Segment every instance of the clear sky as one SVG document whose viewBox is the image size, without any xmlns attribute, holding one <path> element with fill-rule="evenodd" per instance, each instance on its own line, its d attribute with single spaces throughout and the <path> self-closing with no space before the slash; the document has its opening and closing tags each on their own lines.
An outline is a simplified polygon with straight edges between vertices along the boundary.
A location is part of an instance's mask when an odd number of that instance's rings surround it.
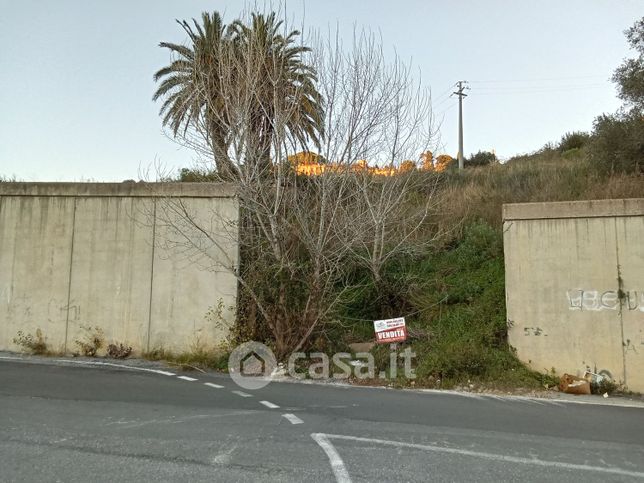
<svg viewBox="0 0 644 483">
<path fill-rule="evenodd" d="M 456 80 L 469 80 L 471 88 L 464 104 L 465 153 L 494 149 L 500 157 L 536 150 L 548 141 L 556 141 L 566 131 L 591 129 L 595 115 L 616 110 L 620 105 L 610 78 L 615 67 L 630 53 L 623 32 L 644 14 L 644 0 L 439 1 L 415 0 L 380 1 L 333 0 L 288 0 L 284 7 L 294 21 L 325 30 L 338 24 L 342 35 L 350 35 L 354 24 L 380 31 L 385 47 L 413 63 L 433 92 L 436 114 L 443 119 L 441 133 L 445 153 L 457 154 L 457 101 L 447 96 Z M 232 21 L 244 6 L 240 1 L 164 0 L 60 0 L 54 1 L 0 0 L 0 174 L 25 180 L 58 181 L 88 180 L 111 181 L 138 179 L 140 171 L 156 161 L 170 169 L 192 165 L 193 154 L 170 141 L 162 133 L 157 107 L 151 99 L 155 86 L 151 75 L 170 61 L 169 54 L 157 46 L 160 41 L 185 42 L 185 36 L 173 19 L 197 18 L 204 9 L 225 12 L 225 20 Z"/>
</svg>

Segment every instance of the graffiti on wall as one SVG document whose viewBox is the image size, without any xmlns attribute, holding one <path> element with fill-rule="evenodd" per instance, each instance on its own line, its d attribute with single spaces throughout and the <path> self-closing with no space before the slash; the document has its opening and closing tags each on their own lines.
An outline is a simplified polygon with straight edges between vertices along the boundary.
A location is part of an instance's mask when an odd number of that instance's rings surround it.
<svg viewBox="0 0 644 483">
<path fill-rule="evenodd" d="M 584 311 L 590 311 L 619 310 L 620 306 L 624 310 L 644 312 L 644 291 L 640 290 L 631 290 L 623 292 L 620 299 L 620 292 L 616 290 L 609 290 L 603 291 L 579 289 L 567 290 L 567 297 L 569 305 L 569 310 Z"/>
</svg>

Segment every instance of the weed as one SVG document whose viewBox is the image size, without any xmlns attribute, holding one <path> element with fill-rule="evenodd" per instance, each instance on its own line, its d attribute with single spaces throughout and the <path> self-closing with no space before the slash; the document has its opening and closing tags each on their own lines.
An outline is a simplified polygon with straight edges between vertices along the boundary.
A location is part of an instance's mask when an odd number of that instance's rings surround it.
<svg viewBox="0 0 644 483">
<path fill-rule="evenodd" d="M 222 371 L 227 370 L 228 358 L 228 352 L 223 348 L 220 350 L 208 350 L 201 347 L 194 350 L 177 354 L 162 348 L 156 348 L 142 354 L 143 358 L 156 361 L 164 361 L 171 365 L 176 366 L 181 370 L 199 370 L 201 371 L 211 369 Z"/>
<path fill-rule="evenodd" d="M 121 343 L 116 344 L 112 343 L 107 346 L 107 356 L 113 358 L 118 359 L 122 359 L 126 358 L 131 354 L 132 350 L 132 346 L 127 346 Z"/>
<path fill-rule="evenodd" d="M 74 342 L 80 350 L 80 355 L 91 357 L 95 357 L 104 344 L 104 335 L 102 330 L 100 327 L 83 326 L 79 327 L 84 331 L 84 339 L 76 339 Z"/>
<path fill-rule="evenodd" d="M 14 344 L 18 345 L 24 350 L 35 355 L 45 355 L 50 352 L 46 343 L 46 337 L 44 337 L 40 328 L 37 328 L 34 336 L 29 333 L 25 334 L 23 331 L 18 331 L 17 335 L 13 340 Z"/>
<path fill-rule="evenodd" d="M 603 378 L 597 381 L 592 381 L 590 385 L 592 394 L 597 394 L 602 395 L 607 393 L 609 394 L 613 394 L 617 392 L 621 392 L 623 389 L 620 385 L 610 379 L 606 378 Z"/>
<path fill-rule="evenodd" d="M 172 353 L 164 348 L 162 347 L 158 347 L 152 349 L 148 351 L 144 351 L 142 354 L 142 358 L 152 361 L 158 361 L 167 360 L 172 358 Z"/>
</svg>

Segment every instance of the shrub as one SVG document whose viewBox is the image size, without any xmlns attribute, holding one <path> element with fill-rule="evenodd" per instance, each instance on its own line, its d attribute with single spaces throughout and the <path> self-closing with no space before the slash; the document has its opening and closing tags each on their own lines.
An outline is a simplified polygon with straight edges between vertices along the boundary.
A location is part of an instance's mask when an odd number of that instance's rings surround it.
<svg viewBox="0 0 644 483">
<path fill-rule="evenodd" d="M 179 173 L 178 181 L 183 182 L 219 182 L 222 180 L 215 171 L 196 168 L 194 169 L 182 168 Z"/>
<path fill-rule="evenodd" d="M 470 157 L 465 159 L 464 162 L 466 166 L 486 166 L 497 162 L 496 156 L 493 152 L 485 151 L 479 151 L 475 154 L 472 154 Z"/>
<path fill-rule="evenodd" d="M 607 393 L 612 394 L 621 390 L 620 385 L 609 379 L 605 378 L 598 381 L 592 381 L 590 385 L 592 394 L 601 395 Z"/>
<path fill-rule="evenodd" d="M 84 338 L 75 340 L 74 342 L 80 350 L 81 355 L 89 357 L 95 357 L 104 344 L 104 335 L 102 329 L 98 327 L 82 326 L 80 327 L 84 332 Z"/>
<path fill-rule="evenodd" d="M 121 343 L 116 344 L 112 343 L 107 346 L 107 356 L 113 358 L 118 359 L 122 359 L 126 358 L 131 354 L 132 350 L 132 346 L 127 346 Z"/>
<path fill-rule="evenodd" d="M 585 146 L 589 142 L 590 138 L 590 134 L 585 132 L 577 131 L 569 132 L 563 135 L 558 145 L 557 150 L 561 153 L 575 149 L 579 150 Z"/>
<path fill-rule="evenodd" d="M 596 166 L 603 173 L 644 173 L 644 119 L 636 110 L 613 115 L 605 114 L 598 117 L 594 123 L 594 133 L 590 149 L 590 155 Z"/>
<path fill-rule="evenodd" d="M 570 160 L 579 159 L 583 156 L 583 151 L 579 148 L 573 148 L 562 152 L 561 157 L 566 160 Z"/>
<path fill-rule="evenodd" d="M 35 355 L 44 355 L 50 353 L 46 341 L 46 337 L 44 337 L 40 328 L 37 328 L 34 336 L 29 333 L 26 334 L 21 331 L 18 331 L 17 335 L 13 340 L 13 342 L 24 350 Z"/>
</svg>

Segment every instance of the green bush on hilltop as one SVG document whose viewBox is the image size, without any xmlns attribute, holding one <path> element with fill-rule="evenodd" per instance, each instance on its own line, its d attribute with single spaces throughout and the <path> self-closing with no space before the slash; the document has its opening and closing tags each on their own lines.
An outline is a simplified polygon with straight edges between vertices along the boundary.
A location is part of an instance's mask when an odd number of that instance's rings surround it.
<svg viewBox="0 0 644 483">
<path fill-rule="evenodd" d="M 558 145 L 557 150 L 559 153 L 563 153 L 567 152 L 571 150 L 579 150 L 586 146 L 591 138 L 590 134 L 584 132 L 578 131 L 570 132 L 563 135 Z"/>
</svg>

